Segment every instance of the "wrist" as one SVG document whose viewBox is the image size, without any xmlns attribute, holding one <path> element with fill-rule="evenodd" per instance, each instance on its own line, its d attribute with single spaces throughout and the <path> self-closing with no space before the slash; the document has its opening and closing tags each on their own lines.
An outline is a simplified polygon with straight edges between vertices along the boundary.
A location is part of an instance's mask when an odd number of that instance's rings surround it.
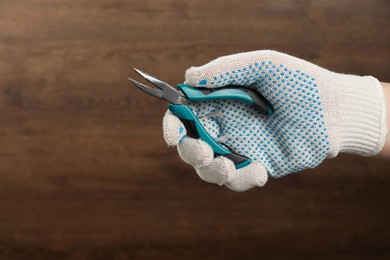
<svg viewBox="0 0 390 260">
<path fill-rule="evenodd" d="M 385 143 L 383 148 L 379 155 L 383 157 L 390 158 L 390 135 L 388 131 L 387 133 Z M 388 109 L 390 105 L 390 84 L 381 82 L 381 84 L 385 99 L 386 103 L 386 108 L 388 111 Z M 387 112 L 386 121 L 387 119 L 387 125 L 389 128 L 390 124 L 390 116 Z"/>
<path fill-rule="evenodd" d="M 384 94 L 380 82 L 373 77 L 369 76 L 362 77 L 350 75 L 343 75 L 339 74 L 337 82 L 337 95 L 336 104 L 338 112 L 334 124 L 338 142 L 336 144 L 339 152 L 358 154 L 362 156 L 372 156 L 378 154 L 382 149 L 384 145 L 387 133 L 386 120 L 386 104 Z"/>
</svg>

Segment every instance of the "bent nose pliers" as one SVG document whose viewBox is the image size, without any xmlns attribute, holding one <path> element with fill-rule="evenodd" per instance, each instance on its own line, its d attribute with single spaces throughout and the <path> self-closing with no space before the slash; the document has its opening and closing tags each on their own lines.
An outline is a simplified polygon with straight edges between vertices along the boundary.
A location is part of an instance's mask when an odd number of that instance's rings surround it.
<svg viewBox="0 0 390 260">
<path fill-rule="evenodd" d="M 137 73 L 159 89 L 149 87 L 130 78 L 127 79 L 137 87 L 151 95 L 167 101 L 171 103 L 167 108 L 182 121 L 187 131 L 187 136 L 198 139 L 200 138 L 212 147 L 215 156 L 224 156 L 233 161 L 237 169 L 241 168 L 251 163 L 251 159 L 243 155 L 238 154 L 224 144 L 216 142 L 208 133 L 200 122 L 196 115 L 186 103 L 187 99 L 194 102 L 213 100 L 237 100 L 252 106 L 259 112 L 265 115 L 271 115 L 273 111 L 272 107 L 268 101 L 256 91 L 251 89 L 238 86 L 228 86 L 221 88 L 214 89 L 198 88 L 194 88 L 185 84 L 177 84 L 178 90 L 153 76 L 134 68 Z"/>
</svg>

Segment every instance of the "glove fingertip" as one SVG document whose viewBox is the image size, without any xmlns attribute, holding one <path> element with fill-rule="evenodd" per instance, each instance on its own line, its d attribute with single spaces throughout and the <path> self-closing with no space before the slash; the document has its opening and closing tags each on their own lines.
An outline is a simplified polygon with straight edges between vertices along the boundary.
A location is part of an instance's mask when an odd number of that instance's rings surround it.
<svg viewBox="0 0 390 260">
<path fill-rule="evenodd" d="M 184 83 L 191 86 L 206 86 L 207 84 L 207 80 L 202 78 L 202 76 L 198 67 L 191 67 L 185 71 L 185 81 Z"/>
<path fill-rule="evenodd" d="M 252 188 L 257 186 L 262 188 L 266 183 L 268 179 L 268 175 L 266 169 L 261 163 L 257 162 L 253 162 L 247 166 L 237 170 L 237 173 L 234 179 L 233 179 L 225 185 L 230 189 L 234 191 L 244 191 Z"/>
<path fill-rule="evenodd" d="M 229 182 L 235 176 L 236 172 L 236 170 L 233 162 L 227 158 L 223 156 L 220 156 L 212 160 L 212 162 L 208 165 L 204 167 L 200 167 L 196 168 L 195 169 L 199 177 L 205 181 L 211 183 L 217 184 L 221 186 L 222 185 Z"/>
<path fill-rule="evenodd" d="M 200 139 L 194 139 L 189 137 L 185 137 L 183 141 L 179 143 L 178 147 L 177 147 L 179 155 L 182 159 L 184 161 L 194 167 L 200 167 L 208 165 L 213 161 L 214 153 L 212 149 L 207 143 Z"/>
<path fill-rule="evenodd" d="M 180 120 L 179 118 L 174 115 L 168 110 L 165 115 L 163 119 L 163 134 L 165 142 L 170 146 L 175 146 L 185 137 L 187 132 L 183 124 Z"/>
</svg>

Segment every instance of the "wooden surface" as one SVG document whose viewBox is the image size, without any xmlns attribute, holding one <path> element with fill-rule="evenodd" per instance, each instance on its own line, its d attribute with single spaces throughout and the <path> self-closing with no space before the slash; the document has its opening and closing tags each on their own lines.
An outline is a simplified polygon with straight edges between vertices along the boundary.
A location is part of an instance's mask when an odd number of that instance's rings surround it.
<svg viewBox="0 0 390 260">
<path fill-rule="evenodd" d="M 390 254 L 390 163 L 377 159 L 343 155 L 325 162 L 318 168 L 271 181 L 264 188 L 238 193 L 200 181 L 191 167 L 181 162 L 174 149 L 168 149 L 162 140 L 161 121 L 167 105 L 129 86 L 127 82 L 131 67 L 141 68 L 173 84 L 181 82 L 186 68 L 204 63 L 221 55 L 257 49 L 274 49 L 298 56 L 338 72 L 373 75 L 384 81 L 390 81 L 390 6 L 389 1 L 315 1 L 201 0 L 109 1 L 29 0 L 19 1 L 1 0 L 0 5 L 0 259 L 255 259 L 335 259 L 388 258 Z"/>
</svg>

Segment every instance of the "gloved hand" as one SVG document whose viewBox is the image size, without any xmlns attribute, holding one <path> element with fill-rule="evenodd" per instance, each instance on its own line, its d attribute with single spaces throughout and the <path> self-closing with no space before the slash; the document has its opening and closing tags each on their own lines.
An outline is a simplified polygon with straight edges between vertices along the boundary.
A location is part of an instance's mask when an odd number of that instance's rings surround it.
<svg viewBox="0 0 390 260">
<path fill-rule="evenodd" d="M 315 168 L 326 158 L 335 157 L 339 152 L 352 153 L 364 156 L 373 156 L 381 151 L 386 137 L 386 120 L 384 96 L 379 81 L 371 76 L 356 76 L 335 73 L 300 59 L 281 53 L 267 50 L 243 53 L 222 57 L 200 67 L 193 67 L 187 70 L 185 83 L 195 87 L 219 88 L 228 85 L 240 85 L 256 89 L 273 105 L 274 113 L 268 117 L 260 114 L 251 107 L 239 102 L 229 100 L 189 103 L 205 128 L 216 141 L 226 144 L 235 151 L 252 159 L 252 163 L 246 167 L 236 170 L 233 162 L 222 156 L 215 158 L 211 147 L 203 141 L 186 137 L 186 131 L 180 120 L 169 111 L 165 115 L 163 123 L 165 141 L 171 146 L 177 145 L 179 154 L 184 161 L 192 165 L 203 180 L 221 185 L 225 185 L 233 190 L 242 191 L 257 186 L 263 186 L 267 180 L 267 173 L 273 177 L 279 177 L 308 168 Z"/>
</svg>

